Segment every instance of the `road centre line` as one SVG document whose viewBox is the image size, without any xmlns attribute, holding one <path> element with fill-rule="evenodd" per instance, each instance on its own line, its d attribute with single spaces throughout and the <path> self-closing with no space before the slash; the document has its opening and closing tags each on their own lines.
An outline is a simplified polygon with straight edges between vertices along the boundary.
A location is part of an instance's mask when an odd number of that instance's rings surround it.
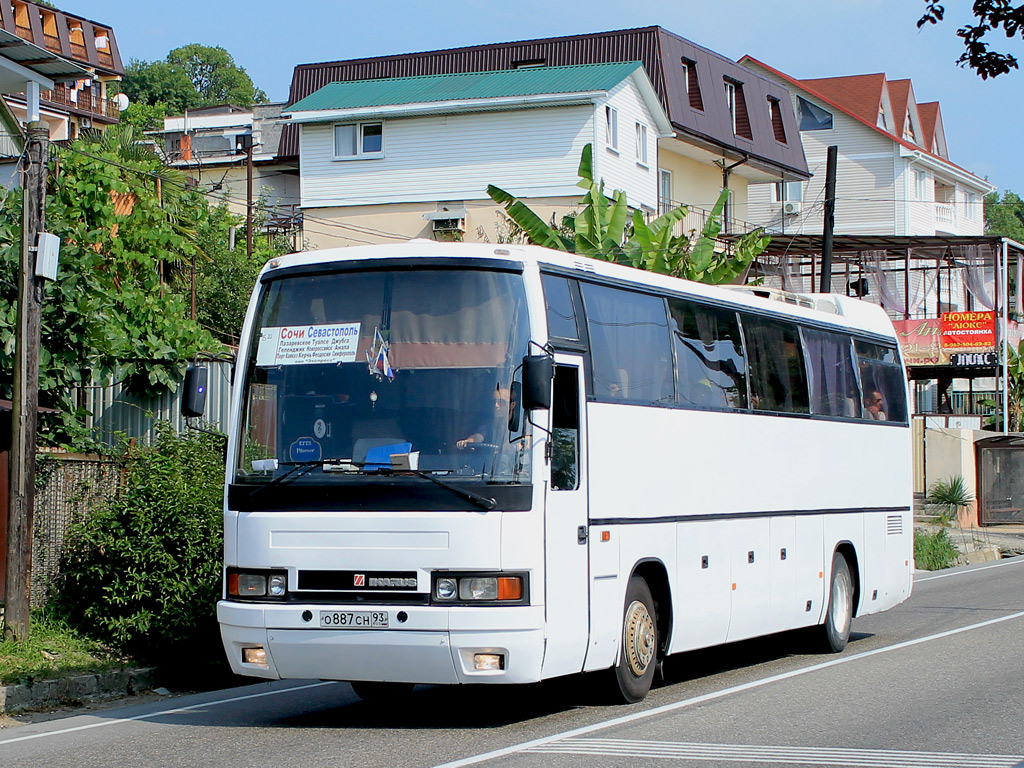
<svg viewBox="0 0 1024 768">
<path fill-rule="evenodd" d="M 1015 613 L 970 625 L 840 658 L 798 669 L 654 708 L 532 740 L 515 745 L 434 766 L 434 768 L 460 768 L 515 754 L 564 740 L 671 712 L 799 676 L 831 667 L 902 649 L 1024 617 L 1024 610 Z"/>
<path fill-rule="evenodd" d="M 0 746 L 13 743 L 76 732 L 123 723 L 152 719 L 160 716 L 177 714 L 205 708 L 281 694 L 338 684 L 333 681 L 323 681 L 315 683 L 232 697 L 227 699 L 210 701 L 197 704 L 128 717 L 111 719 L 63 729 L 32 734 L 0 740 Z"/>
<path fill-rule="evenodd" d="M 946 573 L 928 577 L 915 579 L 915 583 L 920 583 L 955 576 L 966 575 L 994 568 L 1017 564 L 1024 564 L 1024 556 L 1016 556 L 1014 557 L 1005 559 L 993 564 L 971 569 L 965 569 L 959 568 Z"/>
<path fill-rule="evenodd" d="M 558 754 L 669 759 L 723 762 L 768 763 L 783 763 L 790 765 L 846 766 L 857 768 L 1013 768 L 1024 762 L 1024 756 L 862 749 L 669 742 L 598 738 L 567 740 L 532 748 L 524 751 L 534 754 Z"/>
</svg>

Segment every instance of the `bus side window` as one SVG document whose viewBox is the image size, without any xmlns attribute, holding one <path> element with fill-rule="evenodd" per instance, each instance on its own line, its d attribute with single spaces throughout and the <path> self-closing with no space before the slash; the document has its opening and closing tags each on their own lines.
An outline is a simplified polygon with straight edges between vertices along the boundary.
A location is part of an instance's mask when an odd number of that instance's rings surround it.
<svg viewBox="0 0 1024 768">
<path fill-rule="evenodd" d="M 566 278 L 545 274 L 541 276 L 547 310 L 548 330 L 549 336 L 563 338 L 569 340 L 579 340 L 579 333 L 575 308 L 569 283 Z"/>
<path fill-rule="evenodd" d="M 579 462 L 580 450 L 578 369 L 573 366 L 555 366 L 552 409 L 552 443 L 551 480 L 552 490 L 574 490 L 579 487 Z"/>
</svg>

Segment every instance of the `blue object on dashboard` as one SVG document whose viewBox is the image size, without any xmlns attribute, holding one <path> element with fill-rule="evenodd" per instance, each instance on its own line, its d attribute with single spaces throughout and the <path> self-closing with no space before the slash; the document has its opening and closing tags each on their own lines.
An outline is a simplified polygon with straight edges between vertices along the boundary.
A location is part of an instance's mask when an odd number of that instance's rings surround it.
<svg viewBox="0 0 1024 768">
<path fill-rule="evenodd" d="M 363 468 L 367 471 L 372 471 L 391 467 L 391 456 L 394 454 L 406 454 L 411 452 L 412 444 L 408 442 L 372 447 L 367 450 L 365 461 Z"/>
</svg>

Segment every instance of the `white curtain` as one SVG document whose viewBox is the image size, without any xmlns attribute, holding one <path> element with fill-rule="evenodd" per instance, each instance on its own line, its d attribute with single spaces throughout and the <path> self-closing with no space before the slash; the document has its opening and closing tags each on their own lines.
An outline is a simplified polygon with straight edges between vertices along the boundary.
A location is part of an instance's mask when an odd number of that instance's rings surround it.
<svg viewBox="0 0 1024 768">
<path fill-rule="evenodd" d="M 962 249 L 964 282 L 967 290 L 977 303 L 985 309 L 990 311 L 995 309 L 994 292 L 994 269 L 993 273 L 993 282 L 988 282 L 986 273 L 988 266 L 993 263 L 991 247 L 985 246 L 967 246 Z"/>
<path fill-rule="evenodd" d="M 899 314 L 914 313 L 922 309 L 928 296 L 934 287 L 938 276 L 938 267 L 931 267 L 926 271 L 919 272 L 920 278 L 912 274 L 909 283 L 910 294 L 906 297 L 901 294 L 900 287 L 907 283 L 903 269 L 886 271 L 885 264 L 886 251 L 876 250 L 861 253 L 878 292 L 882 306 L 889 310 Z M 905 261 L 896 263 L 913 263 L 914 255 L 912 250 L 908 250 Z"/>
</svg>

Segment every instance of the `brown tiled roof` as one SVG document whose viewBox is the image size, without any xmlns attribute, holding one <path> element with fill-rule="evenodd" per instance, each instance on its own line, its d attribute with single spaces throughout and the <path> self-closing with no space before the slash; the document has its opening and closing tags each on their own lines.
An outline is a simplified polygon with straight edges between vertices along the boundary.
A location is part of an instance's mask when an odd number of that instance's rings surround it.
<svg viewBox="0 0 1024 768">
<path fill-rule="evenodd" d="M 776 69 L 746 54 L 740 59 L 740 63 L 749 62 L 770 72 L 791 85 L 801 88 L 811 95 L 830 105 L 847 113 L 847 114 L 909 149 L 921 151 L 985 183 L 988 183 L 972 172 L 952 162 L 946 157 L 931 151 L 930 147 L 923 148 L 877 126 L 877 106 L 869 119 L 853 111 L 841 102 L 842 94 L 838 94 L 838 100 L 835 94 L 829 95 L 818 89 L 818 83 L 826 81 L 834 81 L 843 80 L 848 78 L 826 78 L 815 80 L 799 80 Z M 852 76 L 855 77 L 880 77 L 884 79 L 884 75 L 874 75 L 870 76 Z M 834 82 L 828 82 L 827 87 L 835 89 Z"/>
<path fill-rule="evenodd" d="M 939 102 L 935 102 L 919 103 L 917 107 L 922 126 L 922 142 L 924 147 L 931 151 L 939 118 Z"/>
<path fill-rule="evenodd" d="M 873 124 L 877 122 L 878 113 L 886 80 L 884 73 L 800 80 L 795 82 L 824 96 L 848 113 L 853 114 Z"/>
<path fill-rule="evenodd" d="M 893 112 L 893 119 L 890 128 L 892 133 L 902 136 L 902 132 L 910 105 L 911 82 L 908 78 L 900 80 L 888 80 L 888 87 L 890 102 Z"/>
</svg>

